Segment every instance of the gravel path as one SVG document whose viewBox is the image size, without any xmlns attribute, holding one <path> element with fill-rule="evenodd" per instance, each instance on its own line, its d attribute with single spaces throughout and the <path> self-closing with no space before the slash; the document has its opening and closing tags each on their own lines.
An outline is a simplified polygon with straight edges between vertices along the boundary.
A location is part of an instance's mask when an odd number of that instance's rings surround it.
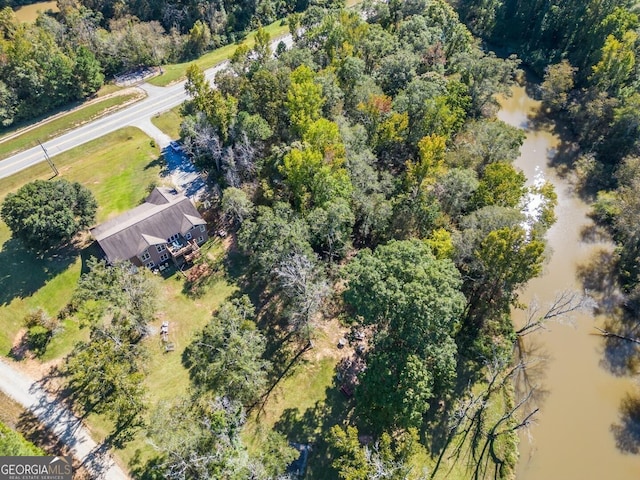
<svg viewBox="0 0 640 480">
<path fill-rule="evenodd" d="M 116 464 L 104 446 L 97 444 L 79 419 L 65 407 L 48 395 L 36 381 L 16 369 L 4 360 L 0 360 L 0 390 L 31 412 L 68 447 L 76 459 L 84 465 L 91 474 L 93 479 L 110 480 L 127 480 L 131 477 Z"/>
</svg>

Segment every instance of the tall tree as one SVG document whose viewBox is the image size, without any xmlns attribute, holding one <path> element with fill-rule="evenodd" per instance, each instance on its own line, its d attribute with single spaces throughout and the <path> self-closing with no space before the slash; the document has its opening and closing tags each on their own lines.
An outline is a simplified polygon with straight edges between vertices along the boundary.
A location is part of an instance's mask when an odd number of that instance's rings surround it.
<svg viewBox="0 0 640 480">
<path fill-rule="evenodd" d="M 144 350 L 137 345 L 131 343 L 118 327 L 100 327 L 92 329 L 90 340 L 76 345 L 72 353 L 67 359 L 64 371 L 68 378 L 72 397 L 82 408 L 85 413 L 104 413 L 114 424 L 114 437 L 121 442 L 130 440 L 134 432 L 144 424 L 144 412 L 146 408 L 143 364 L 144 360 Z"/>
<path fill-rule="evenodd" d="M 526 177 L 523 172 L 517 170 L 510 164 L 502 162 L 497 162 L 486 166 L 472 200 L 478 209 L 485 206 L 494 205 L 506 207 L 517 207 L 525 193 L 525 187 Z"/>
<path fill-rule="evenodd" d="M 214 127 L 220 139 L 225 143 L 229 141 L 233 125 L 236 119 L 238 102 L 233 96 L 221 94 L 219 90 L 212 88 L 206 79 L 203 72 L 196 64 L 192 64 L 187 70 L 187 81 L 185 85 L 185 89 L 192 98 L 193 103 L 196 109 L 205 115 L 210 125 Z"/>
<path fill-rule="evenodd" d="M 202 332 L 187 348 L 184 356 L 186 365 L 189 370 L 192 381 L 198 390 L 213 392 L 216 396 L 227 397 L 247 405 L 259 397 L 266 385 L 266 377 L 270 364 L 262 358 L 265 351 L 265 339 L 253 321 L 255 313 L 254 308 L 247 295 L 221 305 L 219 310 Z"/>
<path fill-rule="evenodd" d="M 347 426 L 345 430 L 337 425 L 330 430 L 329 443 L 336 453 L 332 466 L 336 469 L 340 478 L 344 480 L 355 480 L 384 479 L 397 480 L 413 478 L 414 469 L 410 464 L 410 460 L 414 452 L 417 441 L 417 431 L 412 429 L 393 438 L 385 431 L 378 440 L 368 445 L 360 445 L 357 427 Z M 422 476 L 416 477 L 422 479 Z"/>
<path fill-rule="evenodd" d="M 606 39 L 602 48 L 601 57 L 600 61 L 593 67 L 593 73 L 590 80 L 601 89 L 610 93 L 617 94 L 624 85 L 632 72 L 636 62 L 635 47 L 638 36 L 636 32 L 628 31 L 624 33 L 622 40 L 618 40 L 615 36 L 609 35 Z"/>
<path fill-rule="evenodd" d="M 254 270 L 256 277 L 266 282 L 273 278 L 275 268 L 289 255 L 299 253 L 311 258 L 313 253 L 309 240 L 310 236 L 308 226 L 305 221 L 296 215 L 288 204 L 280 202 L 275 204 L 273 208 L 262 206 L 257 207 L 255 218 L 244 222 L 238 234 L 238 240 L 241 251 L 248 255 L 250 264 Z"/>
<path fill-rule="evenodd" d="M 450 260 L 437 260 L 424 242 L 414 241 L 395 241 L 377 248 L 374 254 L 367 250 L 362 250 L 346 270 L 348 285 L 343 297 L 353 309 L 354 314 L 362 316 L 365 322 L 376 326 L 373 351 L 367 356 L 368 367 L 360 379 L 358 411 L 377 429 L 396 426 L 419 426 L 432 398 L 444 394 L 455 377 L 456 347 L 453 338 L 462 314 L 465 301 L 459 289 L 461 285 L 460 275 Z"/>
<path fill-rule="evenodd" d="M 483 119 L 467 123 L 454 139 L 453 146 L 447 156 L 447 162 L 465 168 L 478 168 L 489 163 L 502 162 L 510 163 L 516 160 L 520 154 L 520 150 L 525 138 L 525 134 L 523 130 L 496 119 Z"/>
<path fill-rule="evenodd" d="M 515 337 L 515 333 L 510 314 L 512 306 L 518 306 L 518 289 L 541 272 L 545 249 L 545 244 L 535 237 L 531 238 L 520 224 L 492 230 L 483 237 L 481 236 L 469 247 L 474 249 L 472 255 L 461 268 L 466 278 L 465 289 L 468 299 L 465 322 L 458 337 L 458 343 L 464 346 L 470 358 L 478 359 L 498 357 L 503 360 L 511 356 Z"/>
<path fill-rule="evenodd" d="M 311 343 L 312 324 L 318 314 L 329 291 L 328 285 L 314 257 L 298 253 L 293 253 L 284 258 L 274 272 L 285 297 L 289 299 L 288 314 L 295 331 L 303 338 Z"/>
<path fill-rule="evenodd" d="M 189 31 L 189 37 L 187 45 L 187 49 L 190 55 L 194 57 L 200 56 L 207 50 L 208 50 L 211 44 L 211 32 L 209 26 L 201 20 L 197 20 Z"/>
<path fill-rule="evenodd" d="M 269 480 L 285 480 L 289 478 L 285 473 L 286 468 L 300 453 L 289 446 L 284 436 L 274 431 L 269 432 L 263 439 L 264 444 L 260 445 L 261 454 L 248 451 L 241 435 L 246 419 L 246 414 L 240 403 L 227 398 L 208 395 L 195 398 L 178 398 L 170 402 L 161 402 L 153 413 L 148 431 L 148 440 L 160 455 L 150 473 L 164 479 L 175 480 L 236 479 Z"/>
<path fill-rule="evenodd" d="M 242 224 L 244 220 L 251 217 L 254 209 L 254 205 L 244 191 L 237 188 L 231 187 L 224 190 L 221 205 L 222 213 L 232 222 L 238 226 Z"/>
<path fill-rule="evenodd" d="M 312 244 L 324 255 L 331 260 L 335 258 L 343 258 L 351 244 L 351 240 L 355 219 L 354 215 L 348 202 L 343 199 L 339 199 L 326 203 L 323 207 L 319 207 L 311 211 L 307 219 L 309 223 L 312 237 Z"/>
<path fill-rule="evenodd" d="M 554 113 L 565 109 L 568 103 L 568 95 L 574 86 L 574 80 L 576 69 L 565 59 L 559 63 L 547 66 L 545 70 L 544 80 L 540 87 L 541 91 L 543 105 Z"/>
<path fill-rule="evenodd" d="M 313 206 L 321 206 L 331 201 L 341 198 L 348 198 L 352 191 L 352 185 L 347 171 L 342 165 L 341 159 L 325 161 L 322 152 L 311 148 L 295 148 L 285 155 L 283 162 L 279 169 L 285 178 L 285 183 L 289 187 L 294 205 L 302 212 Z"/>
<path fill-rule="evenodd" d="M 307 66 L 301 65 L 291 73 L 291 83 L 288 90 L 285 105 L 287 109 L 294 133 L 301 136 L 306 130 L 311 122 L 320 118 L 322 106 L 324 102 L 322 95 L 322 87 L 314 82 L 314 72 Z"/>
<path fill-rule="evenodd" d="M 497 105 L 495 98 L 495 94 L 502 94 L 509 95 L 511 87 L 514 83 L 520 61 L 514 54 L 506 59 L 498 58 L 493 52 L 485 53 L 477 49 L 457 54 L 452 60 L 450 70 L 460 74 L 462 83 L 468 87 L 471 101 L 471 113 L 477 116 L 483 115 L 489 116 L 495 112 Z"/>
<path fill-rule="evenodd" d="M 17 192 L 8 194 L 3 203 L 0 214 L 3 220 L 9 227 L 15 237 L 20 239 L 29 247 L 39 251 L 45 251 L 71 239 L 76 233 L 94 223 L 97 204 L 92 193 L 87 188 L 76 182 L 70 182 L 64 179 L 50 181 L 36 180 L 21 187 Z"/>
<path fill-rule="evenodd" d="M 82 316 L 94 326 L 98 326 L 105 321 L 117 327 L 130 342 L 135 343 L 142 339 L 148 332 L 148 325 L 154 318 L 157 306 L 156 298 L 157 294 L 156 286 L 152 281 L 147 271 L 143 269 L 132 269 L 129 262 L 117 262 L 110 266 L 103 260 L 98 260 L 91 258 L 87 263 L 89 271 L 81 276 L 72 301 L 73 305 L 79 310 Z"/>
<path fill-rule="evenodd" d="M 161 455 L 161 460 L 157 468 L 162 478 L 173 480 L 203 480 L 209 478 L 243 478 L 250 478 L 247 471 L 243 469 L 242 455 L 244 454 L 239 436 L 241 428 L 245 421 L 245 414 L 241 404 L 219 397 L 208 396 L 195 400 L 178 398 L 172 403 L 161 403 L 153 414 L 149 429 L 150 442 Z"/>
</svg>

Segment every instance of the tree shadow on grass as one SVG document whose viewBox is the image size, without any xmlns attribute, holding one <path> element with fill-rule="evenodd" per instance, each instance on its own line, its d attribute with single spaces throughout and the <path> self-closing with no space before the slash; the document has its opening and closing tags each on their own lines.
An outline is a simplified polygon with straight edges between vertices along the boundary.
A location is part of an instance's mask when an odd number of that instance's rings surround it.
<svg viewBox="0 0 640 480">
<path fill-rule="evenodd" d="M 330 429 L 335 425 L 342 425 L 350 415 L 354 403 L 353 399 L 348 399 L 341 393 L 335 379 L 334 384 L 326 389 L 326 395 L 325 400 L 319 401 L 302 412 L 298 407 L 289 408 L 284 411 L 275 425 L 274 429 L 285 435 L 290 442 L 312 445 L 309 455 L 305 478 L 309 480 L 320 479 L 325 480 L 338 478 L 337 473 L 330 465 L 333 460 L 328 442 Z"/>
<path fill-rule="evenodd" d="M 77 258 L 79 251 L 71 244 L 59 249 L 40 255 L 29 250 L 17 239 L 11 238 L 4 243 L 0 252 L 0 306 L 8 304 L 15 298 L 25 298 L 35 293 L 50 280 L 68 268 Z"/>
<path fill-rule="evenodd" d="M 249 295 L 254 305 L 260 305 L 259 297 L 263 289 L 261 285 L 253 279 L 248 257 L 236 249 L 232 249 L 227 254 L 225 260 L 225 269 L 230 279 L 240 287 L 243 293 Z"/>
<path fill-rule="evenodd" d="M 168 176 L 169 172 L 165 157 L 162 153 L 161 155 L 157 157 L 146 165 L 144 167 L 145 170 L 156 168 L 160 169 L 159 175 L 162 177 Z"/>
<path fill-rule="evenodd" d="M 138 448 L 129 463 L 129 468 L 132 478 L 139 480 L 165 480 L 165 472 L 162 467 L 163 463 L 163 459 L 158 456 L 146 461 L 142 459 L 140 450 Z"/>
<path fill-rule="evenodd" d="M 231 282 L 241 286 L 237 296 L 248 295 L 251 301 L 256 307 L 256 324 L 263 333 L 267 342 L 266 346 L 265 357 L 271 361 L 273 366 L 269 376 L 269 383 L 274 385 L 287 376 L 288 371 L 299 356 L 307 347 L 308 340 L 298 332 L 294 331 L 290 324 L 285 311 L 285 301 L 279 292 L 255 278 L 252 274 L 247 257 L 234 248 L 227 255 L 225 262 L 225 269 Z"/>
<path fill-rule="evenodd" d="M 79 252 L 82 261 L 81 270 L 81 275 L 89 273 L 89 269 L 88 262 L 91 258 L 104 258 L 104 253 L 97 242 L 93 242 L 82 249 Z"/>
</svg>

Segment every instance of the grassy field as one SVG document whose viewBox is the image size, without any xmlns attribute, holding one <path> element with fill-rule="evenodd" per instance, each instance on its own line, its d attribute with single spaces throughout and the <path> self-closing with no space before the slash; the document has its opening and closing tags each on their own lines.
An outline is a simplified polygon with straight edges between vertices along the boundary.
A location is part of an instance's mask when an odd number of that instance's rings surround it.
<svg viewBox="0 0 640 480">
<path fill-rule="evenodd" d="M 150 183 L 162 183 L 162 164 L 157 147 L 152 146 L 149 138 L 138 129 L 125 128 L 56 157 L 56 163 L 63 177 L 83 184 L 92 190 L 99 204 L 98 221 L 102 221 L 139 204 L 145 196 Z M 78 251 L 59 252 L 52 257 L 40 258 L 23 249 L 19 243 L 11 239 L 7 227 L 0 222 L 0 327 L 0 354 L 8 355 L 21 326 L 25 313 L 37 307 L 42 307 L 54 316 L 70 299 L 87 260 L 95 250 L 91 245 Z M 149 354 L 146 364 L 149 406 L 154 406 L 159 400 L 170 399 L 187 394 L 189 383 L 188 374 L 181 362 L 181 355 L 195 333 L 207 323 L 213 312 L 235 289 L 222 278 L 212 283 L 203 296 L 195 300 L 183 294 L 184 276 L 176 272 L 167 278 L 157 276 L 152 278 L 158 285 L 159 316 L 151 324 L 158 332 L 162 321 L 168 321 L 170 326 L 170 340 L 177 346 L 175 351 L 165 354 L 159 337 L 153 336 L 147 339 Z M 75 342 L 88 336 L 88 329 L 81 329 L 76 321 L 72 318 L 64 321 L 63 330 L 54 336 L 42 360 L 46 361 L 61 358 L 69 352 Z M 48 166 L 38 165 L 9 178 L 0 180 L 0 200 L 23 184 L 36 178 L 49 178 Z M 151 458 L 154 452 L 140 433 L 124 450 L 116 452 L 124 464 L 137 464 Z M 89 415 L 88 425 L 98 440 L 105 438 L 111 428 L 108 421 L 96 415 Z M 201 250 L 214 258 L 224 254 L 220 242 L 211 241 Z"/>
<path fill-rule="evenodd" d="M 85 106 L 27 131 L 12 138 L 6 138 L 14 132 L 6 132 L 0 139 L 0 160 L 8 157 L 12 154 L 32 147 L 38 145 L 38 140 L 43 141 L 56 136 L 77 126 L 119 108 L 141 96 L 142 95 L 131 93 L 130 94 L 118 95 L 107 98 Z M 3 137 L 8 139 L 3 141 Z"/>
<path fill-rule="evenodd" d="M 476 402 L 476 408 L 468 408 L 465 422 L 458 426 L 457 432 L 442 454 L 441 449 L 445 444 L 445 438 L 451 434 L 448 418 L 452 412 L 445 413 L 440 409 L 429 414 L 431 420 L 427 429 L 432 440 L 433 458 L 425 451 L 422 460 L 414 466 L 426 466 L 433 480 L 467 480 L 473 477 L 473 472 L 488 437 L 488 433 L 496 424 L 500 425 L 495 432 L 499 432 L 494 441 L 492 449 L 485 450 L 481 465 L 486 474 L 480 474 L 479 478 L 493 478 L 493 473 L 498 467 L 497 460 L 502 461 L 502 478 L 513 478 L 517 454 L 518 436 L 512 429 L 516 424 L 514 419 L 503 421 L 503 415 L 515 405 L 513 387 L 509 380 L 502 386 L 495 385 L 491 395 L 485 396 L 488 386 L 487 379 L 480 378 L 470 389 L 475 398 L 481 398 L 483 402 Z M 470 420 L 478 410 L 483 410 L 482 421 L 469 425 Z M 437 459 L 441 455 L 441 462 L 436 472 L 435 470 Z M 461 385 L 467 383 L 462 380 Z M 466 436 L 465 431 L 469 432 Z"/>
<path fill-rule="evenodd" d="M 271 395 L 263 410 L 251 417 L 249 425 L 245 434 L 249 444 L 257 451 L 262 445 L 262 432 L 274 429 L 286 435 L 289 441 L 304 444 L 313 444 L 314 449 L 309 454 L 306 479 L 317 480 L 334 478 L 335 472 L 330 466 L 330 460 L 327 454 L 327 445 L 325 440 L 332 426 L 341 423 L 351 409 L 350 401 L 342 395 L 334 381 L 337 361 L 332 358 L 325 358 L 318 361 L 304 361 L 296 367 L 291 376 L 283 381 Z"/>
<path fill-rule="evenodd" d="M 347 399 L 339 390 L 339 385 L 336 380 L 336 366 L 341 358 L 349 353 L 347 349 L 337 349 L 337 340 L 343 336 L 344 330 L 335 319 L 320 325 L 316 330 L 313 348 L 305 351 L 290 367 L 263 404 L 255 408 L 249 417 L 242 436 L 250 451 L 258 453 L 264 445 L 264 437 L 267 431 L 274 429 L 285 435 L 290 442 L 313 444 L 313 449 L 309 454 L 306 479 L 335 479 L 335 471 L 331 468 L 325 440 L 331 427 L 344 422 L 351 414 L 353 407 L 353 399 Z M 293 345 L 289 348 L 299 352 L 301 345 Z"/>
<path fill-rule="evenodd" d="M 136 128 L 127 128 L 88 143 L 78 148 L 57 156 L 55 160 L 62 177 L 82 183 L 92 190 L 99 204 L 98 220 L 101 221 L 136 205 L 144 198 L 149 184 L 160 180 L 161 163 L 158 159 L 159 152 L 157 148 L 151 147 L 149 138 Z M 54 316 L 67 303 L 74 289 L 84 263 L 91 252 L 87 250 L 59 252 L 49 257 L 41 258 L 25 250 L 20 243 L 10 238 L 10 232 L 4 223 L 0 222 L 0 343 L 0 352 L 3 356 L 8 354 L 25 314 L 30 310 L 41 306 Z M 46 179 L 51 175 L 47 165 L 40 164 L 0 181 L 0 200 L 23 184 L 37 178 Z M 79 332 L 69 325 L 64 334 L 53 342 L 52 351 L 57 354 L 66 351 Z"/>
<path fill-rule="evenodd" d="M 326 440 L 331 426 L 353 422 L 353 412 L 357 397 L 347 399 L 339 390 L 339 383 L 336 379 L 336 366 L 341 358 L 350 355 L 350 349 L 338 349 L 336 343 L 347 331 L 334 320 L 319 326 L 316 331 L 315 346 L 301 355 L 267 398 L 263 405 L 251 412 L 242 437 L 251 452 L 259 452 L 264 445 L 265 433 L 274 429 L 284 434 L 291 442 L 311 444 L 305 478 L 311 480 L 338 480 L 337 473 L 331 466 L 332 458 Z M 463 443 L 460 456 L 456 457 L 456 449 L 462 440 L 462 434 L 457 435 L 443 454 L 443 459 L 434 480 L 467 480 L 471 473 L 469 465 L 474 463 L 470 456 L 471 446 L 471 434 Z M 491 426 L 502 417 L 506 404 L 513 405 L 513 389 L 508 385 L 495 393 L 488 402 L 485 418 L 487 426 Z M 428 447 L 418 445 L 410 461 L 413 469 L 408 479 L 424 478 L 425 472 L 431 472 L 437 460 L 431 456 Z M 505 468 L 508 473 L 517 455 L 515 435 L 499 436 L 495 443 L 495 452 L 497 456 L 506 460 Z M 434 422 L 429 428 L 430 436 L 435 433 L 447 435 L 450 430 L 443 412 L 433 412 Z M 479 395 L 486 389 L 486 383 L 481 380 L 473 388 L 474 394 Z M 488 471 L 492 471 L 493 461 L 488 461 Z M 503 429 L 514 424 L 502 424 Z M 437 457 L 439 450 L 432 454 Z M 429 447 L 437 447 L 428 443 Z"/>
<path fill-rule="evenodd" d="M 226 45 L 204 55 L 193 61 L 163 66 L 164 73 L 161 75 L 150 80 L 149 83 L 158 86 L 165 86 L 181 80 L 185 78 L 188 66 L 194 63 L 204 70 L 212 67 L 230 58 L 240 44 L 248 45 L 251 49 L 255 42 L 255 31 L 253 31 L 240 43 Z M 288 31 L 288 27 L 281 19 L 263 28 L 270 34 L 272 40 L 285 35 Z"/>
<path fill-rule="evenodd" d="M 11 428 L 15 428 L 19 420 L 21 415 L 24 413 L 24 409 L 16 402 L 9 397 L 4 394 L 5 393 L 0 392 L 0 421 Z"/>
<path fill-rule="evenodd" d="M 159 335 L 145 339 L 150 354 L 146 363 L 147 375 L 145 382 L 148 392 L 147 396 L 150 412 L 158 402 L 188 396 L 190 383 L 188 373 L 182 364 L 182 354 L 195 334 L 209 322 L 212 312 L 236 289 L 222 278 L 211 284 L 204 295 L 195 300 L 188 297 L 183 293 L 184 279 L 181 273 L 176 272 L 168 278 L 156 277 L 160 294 L 159 315 L 152 324 L 156 331 L 160 331 L 160 326 L 163 321 L 169 321 L 169 340 L 176 344 L 176 351 L 165 353 Z M 157 454 L 147 442 L 143 430 L 124 448 L 115 452 L 122 462 L 133 470 L 142 466 Z M 104 440 L 110 432 L 112 425 L 103 418 L 91 413 L 88 423 L 96 440 Z M 222 255 L 223 251 L 219 243 L 214 243 L 210 255 Z"/>
<path fill-rule="evenodd" d="M 180 113 L 181 106 L 177 106 L 172 109 L 161 114 L 154 116 L 151 120 L 154 125 L 161 130 L 171 138 L 176 139 L 180 137 L 180 125 L 183 119 Z"/>
</svg>

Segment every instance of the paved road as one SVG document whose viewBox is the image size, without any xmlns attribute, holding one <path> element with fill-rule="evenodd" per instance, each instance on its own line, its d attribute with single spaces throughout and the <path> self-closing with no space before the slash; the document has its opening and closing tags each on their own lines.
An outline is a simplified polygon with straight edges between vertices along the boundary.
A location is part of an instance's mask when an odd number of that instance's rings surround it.
<svg viewBox="0 0 640 480">
<path fill-rule="evenodd" d="M 156 114 L 166 111 L 182 103 L 187 97 L 184 88 L 185 81 L 166 87 L 156 87 L 146 83 L 140 86 L 147 92 L 147 96 L 144 100 L 135 103 L 128 107 L 84 125 L 43 143 L 51 157 L 124 127 L 145 123 Z M 42 149 L 38 146 L 19 153 L 0 162 L 0 178 L 6 177 L 45 160 Z M 216 72 L 226 65 L 222 64 L 207 71 L 207 78 L 213 78 Z"/>
<path fill-rule="evenodd" d="M 185 81 L 166 87 L 157 87 L 146 83 L 139 86 L 147 92 L 147 97 L 143 100 L 123 109 L 72 130 L 67 133 L 43 143 L 50 157 L 71 149 L 124 127 L 131 126 L 138 127 L 155 138 L 161 148 L 165 147 L 168 143 L 168 137 L 154 134 L 157 130 L 153 130 L 150 120 L 155 115 L 166 111 L 180 104 L 188 98 L 184 89 Z M 7 177 L 15 173 L 45 160 L 43 150 L 38 146 L 14 155 L 0 162 L 0 178 Z M 217 72 L 227 66 L 228 62 L 224 62 L 204 72 L 206 77 L 211 83 Z M 292 36 L 288 35 L 272 42 L 272 51 L 281 40 L 289 47 L 293 44 Z"/>
<path fill-rule="evenodd" d="M 0 360 L 0 390 L 31 412 L 70 449 L 75 458 L 85 466 L 94 480 L 129 480 L 129 475 L 115 463 L 105 448 L 94 441 L 79 419 L 57 401 L 50 397 L 38 383 L 3 360 Z"/>
</svg>

